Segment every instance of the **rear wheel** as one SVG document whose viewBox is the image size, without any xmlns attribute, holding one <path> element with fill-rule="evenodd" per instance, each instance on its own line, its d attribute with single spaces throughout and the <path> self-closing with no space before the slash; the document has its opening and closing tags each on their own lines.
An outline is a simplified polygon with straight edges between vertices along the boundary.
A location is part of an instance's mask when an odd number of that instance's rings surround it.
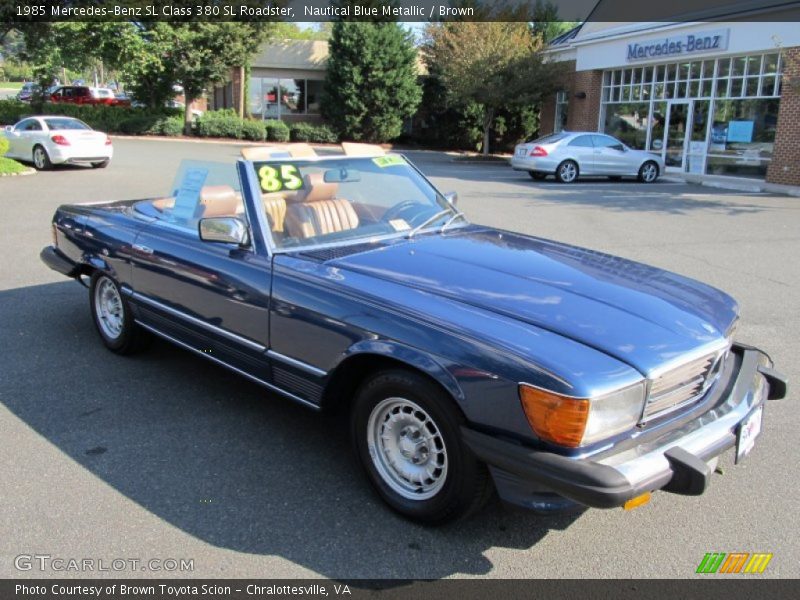
<svg viewBox="0 0 800 600">
<path fill-rule="evenodd" d="M 32 157 L 34 166 L 38 170 L 48 170 L 52 168 L 52 163 L 47 152 L 43 146 L 38 145 L 34 147 Z"/>
<path fill-rule="evenodd" d="M 409 371 L 393 370 L 381 372 L 370 378 L 360 389 L 355 399 L 351 415 L 351 434 L 358 458 L 374 488 L 386 503 L 405 517 L 426 524 L 439 524 L 469 515 L 482 507 L 493 490 L 487 469 L 464 444 L 459 431 L 464 419 L 447 394 L 426 378 Z"/>
<path fill-rule="evenodd" d="M 98 332 L 105 346 L 113 352 L 124 355 L 133 353 L 142 348 L 149 340 L 149 334 L 135 323 L 129 304 L 123 297 L 117 283 L 107 275 L 100 273 L 96 273 L 91 277 L 90 292 L 90 306 L 93 319 Z"/>
<path fill-rule="evenodd" d="M 94 168 L 106 168 L 110 163 L 110 159 L 109 159 L 99 162 L 94 162 L 90 165 Z"/>
<path fill-rule="evenodd" d="M 547 177 L 547 173 L 531 171 L 529 171 L 529 175 L 532 179 L 537 180 L 543 180 Z"/>
<path fill-rule="evenodd" d="M 556 171 L 556 177 L 559 182 L 564 183 L 572 183 L 577 179 L 579 172 L 577 163 L 571 160 L 566 160 L 559 165 Z"/>
<path fill-rule="evenodd" d="M 659 170 L 658 166 L 655 162 L 651 161 L 647 161 L 641 166 L 639 171 L 638 176 L 639 181 L 646 183 L 650 183 L 655 182 L 659 175 Z"/>
</svg>

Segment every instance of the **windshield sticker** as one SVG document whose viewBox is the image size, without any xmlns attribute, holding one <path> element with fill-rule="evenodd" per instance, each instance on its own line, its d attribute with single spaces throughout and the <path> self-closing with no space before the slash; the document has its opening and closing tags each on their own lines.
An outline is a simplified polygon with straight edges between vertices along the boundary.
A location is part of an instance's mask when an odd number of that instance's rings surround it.
<svg viewBox="0 0 800 600">
<path fill-rule="evenodd" d="M 191 168 L 186 170 L 177 192 L 174 205 L 172 212 L 172 218 L 176 220 L 189 220 L 193 219 L 200 203 L 200 198 L 201 190 L 208 175 L 208 169 L 202 168 Z"/>
<path fill-rule="evenodd" d="M 372 159 L 372 162 L 381 168 L 406 164 L 405 160 L 399 155 L 388 155 L 384 156 L 378 157 Z"/>
<path fill-rule="evenodd" d="M 395 231 L 404 231 L 409 229 L 412 227 L 403 219 L 397 218 L 399 219 L 393 219 L 388 222 L 393 227 Z"/>
<path fill-rule="evenodd" d="M 278 192 L 284 190 L 288 190 L 295 191 L 303 188 L 303 180 L 299 170 L 295 165 L 289 164 L 274 165 L 276 166 L 264 165 L 260 166 L 257 171 L 261 190 L 266 193 Z"/>
</svg>

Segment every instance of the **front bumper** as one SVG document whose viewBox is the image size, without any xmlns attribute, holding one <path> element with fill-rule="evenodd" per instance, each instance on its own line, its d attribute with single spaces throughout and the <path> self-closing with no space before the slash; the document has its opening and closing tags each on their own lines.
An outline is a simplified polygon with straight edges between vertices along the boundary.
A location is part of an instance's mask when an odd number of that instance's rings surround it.
<svg viewBox="0 0 800 600">
<path fill-rule="evenodd" d="M 77 277 L 80 272 L 80 266 L 71 260 L 55 247 L 53 245 L 44 247 L 40 253 L 40 259 L 50 268 L 60 273 L 69 277 Z"/>
<path fill-rule="evenodd" d="M 596 508 L 614 508 L 644 493 L 662 489 L 684 495 L 699 495 L 705 491 L 713 470 L 708 463 L 736 444 L 739 425 L 768 399 L 780 399 L 786 395 L 787 380 L 772 369 L 772 363 L 766 354 L 754 348 L 734 345 L 737 360 L 726 380 L 720 383 L 702 405 L 708 409 L 655 436 L 644 433 L 633 443 L 623 443 L 588 457 L 578 458 L 537 450 L 469 428 L 462 429 L 465 441 L 475 454 L 489 465 L 501 498 L 511 503 L 538 510 L 551 510 L 577 503 Z"/>
</svg>

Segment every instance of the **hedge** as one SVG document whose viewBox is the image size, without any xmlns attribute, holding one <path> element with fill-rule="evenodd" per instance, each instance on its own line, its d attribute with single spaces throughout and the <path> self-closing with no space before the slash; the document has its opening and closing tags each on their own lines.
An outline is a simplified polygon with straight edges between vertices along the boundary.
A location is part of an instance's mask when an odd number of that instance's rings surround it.
<svg viewBox="0 0 800 600">
<path fill-rule="evenodd" d="M 170 121 L 169 131 L 173 131 L 172 120 L 181 118 L 182 110 L 167 108 L 159 109 L 137 108 L 114 106 L 85 106 L 70 104 L 54 104 L 48 103 L 43 106 L 42 111 L 37 113 L 31 105 L 14 100 L 0 100 L 0 125 L 12 125 L 23 118 L 36 114 L 62 115 L 80 119 L 95 129 L 110 133 L 129 133 L 134 134 L 161 133 L 157 124 L 161 123 L 161 129 L 166 121 Z"/>
<path fill-rule="evenodd" d="M 263 121 L 247 120 L 242 121 L 242 137 L 245 139 L 255 141 L 265 141 L 267 134 L 267 130 Z"/>
<path fill-rule="evenodd" d="M 338 142 L 338 137 L 327 125 L 314 125 L 310 123 L 299 122 L 292 125 L 290 129 L 291 137 L 291 141 L 301 142 L 324 143 L 334 143 Z"/>
<path fill-rule="evenodd" d="M 290 131 L 288 126 L 284 122 L 277 120 L 269 120 L 264 122 L 265 124 L 267 136 L 267 140 L 278 142 L 288 142 L 290 139 Z"/>
</svg>

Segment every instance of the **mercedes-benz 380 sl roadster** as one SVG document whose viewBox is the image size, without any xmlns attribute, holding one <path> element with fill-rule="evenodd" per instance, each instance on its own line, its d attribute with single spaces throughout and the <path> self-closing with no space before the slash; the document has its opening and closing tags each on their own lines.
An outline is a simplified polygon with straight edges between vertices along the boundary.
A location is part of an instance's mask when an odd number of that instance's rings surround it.
<svg viewBox="0 0 800 600">
<path fill-rule="evenodd" d="M 165 197 L 59 207 L 53 219 L 53 243 L 40 254 L 47 266 L 88 284 L 91 314 L 103 345 L 122 355 L 141 349 L 149 336 L 156 335 L 315 410 L 347 410 L 355 453 L 373 487 L 386 503 L 410 519 L 436 524 L 476 512 L 495 490 L 507 502 L 540 511 L 563 510 L 578 506 L 631 508 L 644 503 L 657 490 L 698 496 L 707 488 L 719 456 L 730 449 L 737 463 L 751 450 L 759 434 L 767 401 L 784 397 L 787 384 L 764 352 L 734 341 L 738 304 L 723 292 L 683 276 L 599 252 L 470 223 L 456 207 L 455 195 L 443 195 L 403 156 L 357 145 L 345 145 L 343 155 L 317 156 L 310 147 L 256 148 L 235 164 L 185 163 Z"/>
</svg>

